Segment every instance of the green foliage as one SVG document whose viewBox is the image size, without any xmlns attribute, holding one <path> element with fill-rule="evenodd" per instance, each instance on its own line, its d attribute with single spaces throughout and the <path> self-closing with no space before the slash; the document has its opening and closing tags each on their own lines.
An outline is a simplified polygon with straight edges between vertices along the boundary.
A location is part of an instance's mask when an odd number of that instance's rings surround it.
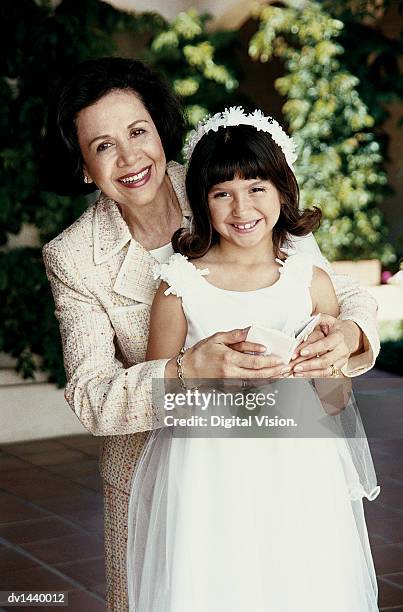
<svg viewBox="0 0 403 612">
<path fill-rule="evenodd" d="M 17 359 L 17 368 L 24 378 L 32 377 L 42 356 L 41 369 L 52 372 L 51 379 L 61 385 L 64 381 L 63 365 L 58 327 L 53 314 L 54 308 L 53 302 L 49 293 L 49 285 L 42 262 L 40 250 L 31 248 L 18 248 L 5 253 L 0 253 L 0 282 L 1 308 L 3 324 L 0 331 L 0 351 L 7 353 Z"/>
<path fill-rule="evenodd" d="M 0 24 L 2 50 L 0 62 L 3 78 L 0 83 L 0 245 L 7 245 L 9 234 L 18 234 L 26 222 L 38 227 L 40 242 L 46 242 L 73 222 L 88 205 L 84 197 L 64 197 L 41 191 L 37 174 L 41 140 L 46 122 L 46 112 L 60 76 L 79 61 L 116 54 L 115 34 L 127 31 L 134 37 L 139 33 L 152 33 L 153 39 L 148 57 L 170 80 L 176 92 L 185 99 L 189 122 L 194 124 L 209 111 L 214 111 L 229 102 L 229 97 L 238 84 L 233 72 L 227 66 L 233 63 L 234 33 L 206 33 L 207 16 L 199 17 L 195 11 L 180 13 L 170 26 L 160 15 L 145 13 L 137 16 L 119 11 L 98 0 L 64 0 L 54 9 L 50 3 L 31 0 L 4 0 L 2 4 L 3 14 L 8 15 Z M 32 377 L 38 367 L 50 372 L 53 380 L 62 386 L 64 379 L 58 325 L 53 313 L 54 307 L 39 249 L 27 248 L 1 252 L 0 311 L 3 324 L 0 340 L 0 349 L 17 358 L 17 369 L 26 377 Z"/>
<path fill-rule="evenodd" d="M 388 159 L 389 136 L 384 129 L 385 122 L 390 118 L 389 104 L 400 101 L 403 96 L 403 78 L 400 60 L 402 56 L 403 46 L 402 28 L 396 30 L 392 38 L 390 31 L 390 24 L 397 19 L 397 25 L 402 24 L 403 0 L 321 0 L 323 5 L 330 13 L 343 21 L 344 26 L 339 39 L 346 52 L 339 58 L 342 66 L 358 78 L 357 90 L 375 121 L 374 127 L 380 147 L 382 158 Z M 398 254 L 403 258 L 403 236 L 394 242 Z M 399 117 L 396 127 L 402 127 L 403 117 Z M 389 25 L 386 35 L 382 24 L 386 21 Z M 385 187 L 385 196 L 392 192 L 391 188 Z"/>
<path fill-rule="evenodd" d="M 375 365 L 380 369 L 396 374 L 403 375 L 403 320 L 390 320 L 388 321 L 381 321 L 379 324 L 379 332 L 381 343 L 381 349 Z"/>
<path fill-rule="evenodd" d="M 208 32 L 206 26 L 210 17 L 206 15 L 199 15 L 194 8 L 187 11 L 179 13 L 170 24 L 166 23 L 151 41 L 149 52 L 145 56 L 168 80 L 177 94 L 183 101 L 187 119 L 190 126 L 194 126 L 208 114 L 213 113 L 241 99 L 237 92 L 239 74 L 234 55 L 239 40 L 235 32 L 222 31 Z"/>
<path fill-rule="evenodd" d="M 323 252 L 330 260 L 343 259 L 355 259 L 376 257 L 387 263 L 395 260 L 392 247 L 387 243 L 387 232 L 383 217 L 377 206 L 382 200 L 387 189 L 387 177 L 382 168 L 382 157 L 379 143 L 371 130 L 374 120 L 357 91 L 358 79 L 340 65 L 343 47 L 336 41 L 343 29 L 343 23 L 326 12 L 318 2 L 308 1 L 303 3 L 303 9 L 295 0 L 288 2 L 286 7 L 262 6 L 256 8 L 255 16 L 259 21 L 259 29 L 250 42 L 249 52 L 252 58 L 266 62 L 274 56 L 281 58 L 285 66 L 285 75 L 276 80 L 275 87 L 286 99 L 283 111 L 298 147 L 297 175 L 301 191 L 301 202 L 304 207 L 319 206 L 324 214 L 324 221 L 315 236 Z"/>
<path fill-rule="evenodd" d="M 381 342 L 382 343 L 390 341 L 394 341 L 403 340 L 403 320 L 388 320 L 384 321 L 379 321 L 378 326 L 379 334 Z"/>
<path fill-rule="evenodd" d="M 0 64 L 2 77 L 0 85 L 0 244 L 6 245 L 10 234 L 18 234 L 24 222 L 38 226 L 40 239 L 43 243 L 56 235 L 75 220 L 87 206 L 85 197 L 69 198 L 41 191 L 38 176 L 38 166 L 41 139 L 46 121 L 46 113 L 60 75 L 81 60 L 116 54 L 115 33 L 127 30 L 136 33 L 164 22 L 159 16 L 148 14 L 138 17 L 118 11 L 108 4 L 94 0 L 64 0 L 54 10 L 50 3 L 30 0 L 2 0 L 3 18 L 0 23 L 1 41 Z M 0 311 L 3 324 L 0 339 L 0 349 L 17 358 L 17 369 L 26 377 L 32 377 L 38 365 L 52 374 L 52 379 L 63 385 L 64 380 L 58 325 L 53 313 L 54 307 L 49 285 L 46 278 L 39 249 L 28 248 L 1 252 Z"/>
<path fill-rule="evenodd" d="M 398 375 L 403 375 L 403 339 L 398 341 L 388 341 L 382 344 L 380 352 L 376 362 L 377 367 L 382 370 Z"/>
<path fill-rule="evenodd" d="M 6 247 L 10 234 L 18 234 L 25 223 L 36 225 L 41 242 L 46 242 L 75 220 L 88 204 L 84 197 L 68 198 L 41 191 L 38 178 L 40 144 L 46 122 L 46 112 L 61 74 L 81 60 L 116 54 L 116 36 L 123 31 L 134 37 L 146 33 L 151 41 L 145 56 L 166 77 L 183 100 L 189 124 L 193 126 L 208 113 L 213 113 L 229 105 L 249 102 L 237 90 L 241 75 L 236 60 L 238 37 L 237 32 L 219 31 L 211 32 L 207 27 L 209 17 L 192 9 L 181 13 L 170 23 L 154 13 L 135 15 L 122 12 L 99 0 L 63 0 L 55 9 L 48 0 L 2 0 L 3 18 L 0 22 L 0 62 L 2 78 L 0 84 L 0 244 Z M 387 245 L 385 226 L 377 205 L 385 194 L 386 178 L 382 170 L 382 149 L 372 133 L 374 122 L 383 118 L 373 110 L 379 98 L 370 99 L 360 87 L 356 74 L 363 78 L 363 56 L 356 55 L 358 64 L 353 68 L 338 41 L 347 44 L 342 22 L 336 18 L 336 7 L 331 17 L 317 2 L 307 2 L 303 11 L 291 0 L 285 8 L 262 6 L 256 13 L 260 26 L 250 45 L 251 57 L 267 62 L 274 54 L 285 62 L 285 74 L 275 85 L 286 98 L 284 112 L 299 146 L 298 176 L 302 187 L 302 200 L 305 205 L 320 204 L 325 214 L 325 220 L 317 238 L 329 258 L 380 256 L 384 262 L 392 259 L 391 248 Z M 33 377 L 37 367 L 51 373 L 51 379 L 62 385 L 64 381 L 58 325 L 53 313 L 54 306 L 38 247 L 0 251 L 0 315 L 3 322 L 0 338 L 0 349 L 16 358 L 18 370 L 26 377 Z M 390 96 L 396 80 L 394 72 L 388 83 Z"/>
<path fill-rule="evenodd" d="M 380 321 L 378 326 L 379 330 L 379 336 L 381 340 L 381 349 L 376 361 L 376 367 L 389 373 L 403 375 L 403 321 L 396 319 L 397 320 L 384 321 Z"/>
<path fill-rule="evenodd" d="M 403 12 L 403 1 L 389 0 L 338 0 L 321 0 L 325 9 L 343 22 L 344 26 L 340 35 L 339 40 L 345 51 L 339 59 L 341 65 L 358 78 L 357 89 L 375 122 L 376 127 L 381 126 L 390 115 L 385 105 L 395 101 L 401 101 L 403 94 L 403 76 L 399 64 L 399 59 L 402 55 L 403 47 L 403 40 L 401 34 L 393 38 L 383 33 L 380 24 L 386 13 L 395 9 L 397 16 Z M 386 153 L 387 141 L 384 134 L 380 134 L 383 147 L 383 153 Z"/>
</svg>

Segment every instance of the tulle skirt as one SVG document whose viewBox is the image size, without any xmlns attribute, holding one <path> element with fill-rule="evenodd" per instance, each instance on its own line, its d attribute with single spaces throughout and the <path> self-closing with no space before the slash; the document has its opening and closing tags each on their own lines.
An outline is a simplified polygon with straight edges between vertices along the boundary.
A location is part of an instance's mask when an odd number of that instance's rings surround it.
<svg viewBox="0 0 403 612">
<path fill-rule="evenodd" d="M 133 478 L 129 510 L 128 569 L 129 612 L 320 612 L 378 612 L 376 579 L 364 516 L 362 499 L 365 493 L 346 441 L 339 438 L 215 438 L 175 437 L 172 428 L 166 427 L 150 433 Z M 373 487 L 367 497 L 374 498 L 380 490 Z"/>
</svg>

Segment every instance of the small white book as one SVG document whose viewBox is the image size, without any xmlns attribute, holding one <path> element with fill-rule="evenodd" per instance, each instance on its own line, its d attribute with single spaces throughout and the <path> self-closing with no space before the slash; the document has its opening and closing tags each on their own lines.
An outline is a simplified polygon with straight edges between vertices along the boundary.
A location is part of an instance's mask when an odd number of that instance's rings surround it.
<svg viewBox="0 0 403 612">
<path fill-rule="evenodd" d="M 252 342 L 265 345 L 266 349 L 265 355 L 273 355 L 277 356 L 283 360 L 284 364 L 288 364 L 292 356 L 299 345 L 304 342 L 320 321 L 320 313 L 313 316 L 291 335 L 291 336 L 281 331 L 256 325 L 252 325 L 249 330 L 246 340 Z"/>
</svg>

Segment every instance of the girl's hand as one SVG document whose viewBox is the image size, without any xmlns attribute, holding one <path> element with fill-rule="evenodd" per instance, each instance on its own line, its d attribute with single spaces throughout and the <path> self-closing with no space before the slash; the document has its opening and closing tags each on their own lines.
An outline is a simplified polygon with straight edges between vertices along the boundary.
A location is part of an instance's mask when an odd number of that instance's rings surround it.
<svg viewBox="0 0 403 612">
<path fill-rule="evenodd" d="M 304 343 L 297 348 L 297 358 L 290 363 L 293 375 L 297 377 L 307 377 L 311 378 L 332 377 L 332 365 L 340 370 L 348 361 L 351 354 L 358 351 L 360 347 L 362 333 L 359 327 L 351 320 L 342 321 L 329 315 L 321 315 L 321 322 Z"/>
<path fill-rule="evenodd" d="M 182 361 L 185 380 L 190 380 L 190 387 L 196 379 L 213 378 L 217 379 L 226 378 L 237 378 L 241 379 L 254 378 L 269 378 L 282 377 L 290 373 L 291 367 L 283 364 L 281 360 L 276 357 L 259 354 L 245 354 L 245 352 L 262 353 L 266 350 L 264 346 L 245 341 L 249 328 L 217 333 L 199 342 L 185 352 Z M 168 363 L 166 373 L 167 377 L 176 377 L 176 371 L 175 358 Z"/>
</svg>

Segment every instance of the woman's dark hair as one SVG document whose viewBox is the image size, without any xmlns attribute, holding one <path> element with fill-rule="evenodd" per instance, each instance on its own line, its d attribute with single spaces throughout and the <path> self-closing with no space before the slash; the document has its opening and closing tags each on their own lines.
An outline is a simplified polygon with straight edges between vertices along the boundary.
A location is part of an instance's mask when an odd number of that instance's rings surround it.
<svg viewBox="0 0 403 612">
<path fill-rule="evenodd" d="M 270 180 L 279 192 L 281 208 L 279 218 L 273 230 L 273 245 L 276 256 L 280 257 L 280 247 L 286 243 L 288 234 L 303 236 L 320 226 L 321 212 L 318 208 L 301 211 L 299 207 L 299 188 L 293 172 L 288 165 L 283 152 L 267 132 L 259 131 L 251 126 L 240 125 L 220 128 L 215 132 L 211 131 L 203 136 L 194 149 L 186 175 L 186 189 L 193 216 L 192 231 L 179 229 L 172 238 L 172 244 L 175 251 L 192 258 L 202 257 L 219 239 L 219 235 L 213 227 L 208 202 L 208 193 L 215 184 L 232 180 L 237 176 L 244 179 L 253 179 Z"/>
<path fill-rule="evenodd" d="M 85 108 L 92 105 L 113 90 L 130 90 L 138 96 L 154 121 L 160 137 L 167 161 L 172 160 L 180 153 L 185 132 L 185 124 L 180 102 L 175 96 L 167 83 L 142 62 L 134 60 L 114 57 L 107 57 L 83 62 L 74 67 L 72 73 L 63 80 L 50 110 L 41 164 L 41 181 L 44 189 L 67 195 L 90 192 L 97 188 L 94 184 L 87 185 L 83 184 L 82 157 L 78 141 L 75 121 L 78 113 Z"/>
</svg>

